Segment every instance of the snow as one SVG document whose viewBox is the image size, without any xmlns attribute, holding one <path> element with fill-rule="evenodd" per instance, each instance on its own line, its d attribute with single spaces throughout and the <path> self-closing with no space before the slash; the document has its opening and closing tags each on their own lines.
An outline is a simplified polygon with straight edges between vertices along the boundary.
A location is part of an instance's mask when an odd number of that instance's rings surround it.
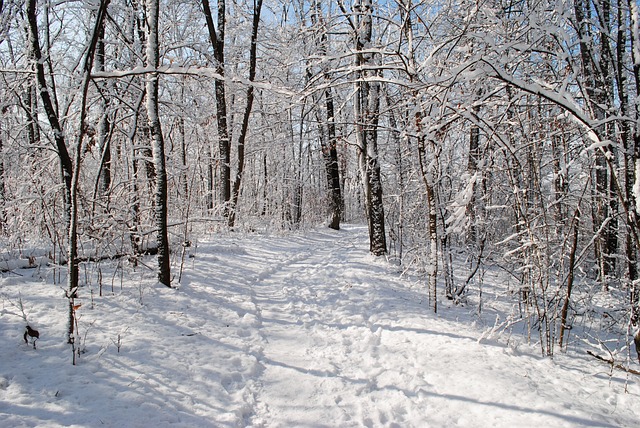
<svg viewBox="0 0 640 428">
<path fill-rule="evenodd" d="M 366 227 L 348 225 L 339 232 L 324 228 L 285 236 L 223 234 L 202 236 L 195 241 L 184 268 L 180 289 L 170 289 L 154 282 L 155 272 L 130 266 L 119 272 L 102 265 L 102 298 L 99 294 L 95 264 L 82 265 L 86 285 L 80 291 L 79 328 L 84 352 L 72 367 L 70 346 L 65 343 L 67 301 L 51 267 L 2 274 L 0 282 L 0 426 L 231 427 L 391 427 L 635 426 L 640 418 L 638 378 L 611 369 L 578 349 L 543 359 L 536 347 L 517 335 L 487 334 L 487 322 L 470 307 L 452 306 L 443 301 L 438 316 L 430 312 L 423 284 L 399 275 L 395 266 L 368 254 Z M 19 301 L 29 323 L 41 333 L 35 349 L 23 341 L 24 326 Z"/>
</svg>

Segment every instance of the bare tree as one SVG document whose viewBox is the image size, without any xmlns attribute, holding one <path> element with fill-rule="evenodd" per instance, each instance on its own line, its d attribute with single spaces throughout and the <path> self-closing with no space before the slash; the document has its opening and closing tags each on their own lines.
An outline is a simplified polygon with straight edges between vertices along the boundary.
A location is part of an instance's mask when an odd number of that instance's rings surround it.
<svg viewBox="0 0 640 428">
<path fill-rule="evenodd" d="M 2 125 L 0 121 L 0 235 L 4 235 L 6 231 L 5 232 L 6 214 L 6 196 L 5 179 L 4 158 L 3 147 L 4 145 L 2 132 Z M 5 106 L 0 106 L 0 114 L 4 115 Z M 0 11 L 1 13 L 1 6 Z"/>
<path fill-rule="evenodd" d="M 155 185 L 155 195 L 154 218 L 156 230 L 156 242 L 158 253 L 158 281 L 168 287 L 171 287 L 170 252 L 168 236 L 167 209 L 168 200 L 166 163 L 165 154 L 165 146 L 159 114 L 159 102 L 158 97 L 159 75 L 156 71 L 159 65 L 159 40 L 158 35 L 159 13 L 159 0 L 147 0 L 146 4 L 148 37 L 147 35 L 146 58 L 147 66 L 150 70 L 146 77 L 146 105 L 148 120 L 152 143 L 153 158 L 156 178 Z"/>
<path fill-rule="evenodd" d="M 330 78 L 326 65 L 322 69 L 323 83 L 327 86 L 321 91 L 325 100 L 316 100 L 317 106 L 324 105 L 324 109 L 318 108 L 317 112 L 320 129 L 320 140 L 325 167 L 330 204 L 331 219 L 329 227 L 336 230 L 340 230 L 340 224 L 344 202 L 342 196 L 338 157 L 334 100 L 332 90 L 329 84 Z M 319 1 L 313 1 L 311 18 L 313 25 L 317 27 L 320 32 L 318 46 L 320 56 L 326 56 L 328 51 L 328 32 Z M 321 110 L 324 116 L 322 117 Z"/>
<path fill-rule="evenodd" d="M 245 148 L 246 140 L 249 130 L 249 123 L 255 96 L 253 83 L 255 79 L 257 60 L 257 49 L 258 29 L 260 21 L 261 11 L 263 0 L 254 0 L 253 14 L 249 58 L 249 85 L 246 92 L 246 105 L 244 111 L 237 143 L 237 165 L 235 178 L 233 183 L 228 224 L 232 229 L 235 225 L 237 211 L 237 207 L 244 170 L 245 164 Z"/>
<path fill-rule="evenodd" d="M 46 81 L 41 49 L 39 40 L 36 4 L 36 0 L 28 0 L 27 5 L 27 17 L 29 25 L 29 52 L 34 64 L 37 84 L 45 112 L 54 135 L 54 139 L 62 171 L 65 193 L 65 211 L 68 233 L 68 249 L 67 253 L 68 273 L 68 286 L 67 295 L 69 302 L 68 342 L 74 345 L 74 333 L 75 317 L 74 300 L 77 295 L 78 285 L 78 203 L 79 181 L 84 136 L 86 131 L 85 122 L 87 111 L 87 96 L 94 56 L 101 28 L 106 15 L 109 0 L 102 0 L 97 11 L 95 24 L 85 56 L 82 69 L 81 101 L 79 125 L 75 145 L 75 161 L 72 161 L 67 145 L 65 134 L 50 95 L 50 90 Z M 75 361 L 75 347 L 74 349 L 74 363 Z"/>
<path fill-rule="evenodd" d="M 99 105 L 100 109 L 100 118 L 98 124 L 97 134 L 98 138 L 98 146 L 101 154 L 98 177 L 96 181 L 96 188 L 102 197 L 107 197 L 111 187 L 112 177 L 111 141 L 111 131 L 112 123 L 109 110 L 111 102 L 111 94 L 109 94 L 109 84 L 106 82 L 99 83 L 100 97 Z M 95 72 L 105 71 L 105 62 L 106 58 L 105 49 L 105 30 L 103 25 L 99 32 L 99 36 L 96 48 L 95 63 Z M 98 192 L 94 192 L 94 200 L 97 195 Z"/>
<path fill-rule="evenodd" d="M 382 183 L 378 147 L 378 127 L 380 111 L 380 83 L 374 78 L 379 77 L 379 71 L 375 66 L 375 52 L 371 49 L 373 25 L 373 5 L 371 0 L 356 1 L 353 7 L 353 19 L 348 20 L 353 32 L 355 52 L 354 64 L 356 81 L 355 86 L 354 112 L 356 124 L 356 137 L 359 163 L 364 195 L 365 212 L 368 224 L 370 247 L 371 253 L 377 256 L 384 255 L 387 251 Z M 340 6 L 346 16 L 347 12 L 340 1 Z"/>
<path fill-rule="evenodd" d="M 438 177 L 437 167 L 438 163 L 437 149 L 435 141 L 428 139 L 423 124 L 424 116 L 422 112 L 418 111 L 415 118 L 418 143 L 418 159 L 421 174 L 425 188 L 428 206 L 428 218 L 427 222 L 429 242 L 429 255 L 427 271 L 427 286 L 432 309 L 436 313 L 438 308 L 437 297 L 438 255 L 438 227 L 437 188 L 436 181 Z"/>
<path fill-rule="evenodd" d="M 231 141 L 227 118 L 227 105 L 225 83 L 224 79 L 225 73 L 225 57 L 224 53 L 225 41 L 226 13 L 226 7 L 225 0 L 218 0 L 217 5 L 217 31 L 214 24 L 210 5 L 208 0 L 202 0 L 203 6 L 209 37 L 214 50 L 215 68 L 218 78 L 215 79 L 215 89 L 216 113 L 218 136 L 218 144 L 220 156 L 220 167 L 221 197 L 222 201 L 225 205 L 224 210 L 225 215 L 229 215 L 229 204 L 231 200 Z M 208 203 L 208 208 L 213 209 L 213 198 Z M 212 187 L 209 191 L 213 192 Z"/>
</svg>

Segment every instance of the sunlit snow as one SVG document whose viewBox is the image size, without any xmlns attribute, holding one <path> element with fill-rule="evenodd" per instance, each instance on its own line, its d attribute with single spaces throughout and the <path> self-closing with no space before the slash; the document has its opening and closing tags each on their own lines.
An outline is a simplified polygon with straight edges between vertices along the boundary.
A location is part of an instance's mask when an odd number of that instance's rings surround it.
<svg viewBox="0 0 640 428">
<path fill-rule="evenodd" d="M 640 379 L 612 369 L 572 346 L 567 354 L 558 353 L 553 359 L 541 357 L 538 348 L 519 335 L 487 335 L 496 314 L 477 314 L 477 309 L 441 302 L 438 316 L 430 312 L 423 281 L 401 275 L 392 264 L 368 254 L 367 227 L 349 226 L 340 231 L 321 229 L 287 236 L 211 234 L 194 241 L 186 261 L 179 290 L 155 284 L 155 271 L 123 264 L 123 271 L 115 269 L 117 262 L 102 263 L 102 298 L 95 264 L 82 265 L 82 279 L 87 283 L 80 291 L 79 328 L 84 352 L 72 367 L 70 346 L 65 344 L 67 302 L 62 287 L 54 284 L 54 268 L 24 269 L 3 273 L 0 279 L 0 426 L 155 427 L 505 427 L 637 426 L 640 415 Z M 20 301 L 30 324 L 41 332 L 35 348 L 24 343 Z"/>
</svg>

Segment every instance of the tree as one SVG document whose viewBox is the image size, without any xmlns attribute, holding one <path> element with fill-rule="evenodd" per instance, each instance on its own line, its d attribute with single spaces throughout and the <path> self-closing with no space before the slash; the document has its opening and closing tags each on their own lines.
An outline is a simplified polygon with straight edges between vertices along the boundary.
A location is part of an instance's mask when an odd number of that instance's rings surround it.
<svg viewBox="0 0 640 428">
<path fill-rule="evenodd" d="M 253 14 L 249 58 L 249 74 L 248 78 L 249 82 L 246 92 L 246 102 L 237 143 L 237 167 L 232 189 L 230 208 L 228 219 L 228 224 L 231 229 L 235 226 L 237 211 L 237 207 L 244 170 L 245 164 L 245 148 L 246 140 L 249 130 L 249 123 L 255 95 L 253 83 L 255 79 L 257 62 L 257 46 L 258 30 L 260 19 L 263 0 L 254 0 Z"/>
<path fill-rule="evenodd" d="M 78 285 L 78 204 L 79 182 L 83 143 L 86 130 L 85 123 L 87 104 L 87 96 L 90 77 L 95 52 L 100 32 L 105 18 L 109 0 L 101 0 L 96 15 L 96 21 L 84 59 L 82 70 L 80 117 L 75 146 L 75 161 L 72 161 L 67 145 L 65 134 L 52 101 L 46 79 L 39 39 L 36 5 L 36 0 L 28 0 L 27 5 L 27 16 L 29 27 L 29 54 L 32 59 L 38 88 L 46 115 L 54 135 L 54 139 L 61 167 L 64 185 L 65 213 L 68 232 L 68 249 L 67 253 L 68 275 L 68 286 L 67 295 L 69 303 L 68 343 L 74 344 L 74 335 L 75 315 L 74 300 L 77 295 Z M 74 350 L 74 364 L 75 362 L 75 348 Z"/>
<path fill-rule="evenodd" d="M 574 4 L 576 22 L 575 27 L 580 41 L 579 45 L 582 70 L 582 81 L 585 98 L 588 103 L 587 109 L 591 118 L 603 124 L 597 126 L 597 132 L 602 141 L 614 141 L 613 126 L 607 120 L 611 113 L 605 107 L 613 105 L 613 61 L 611 47 L 609 41 L 611 4 L 609 0 L 591 3 L 590 1 L 576 0 Z M 606 288 L 607 277 L 614 272 L 617 249 L 617 207 L 614 184 L 615 178 L 611 177 L 607 164 L 607 158 L 614 148 L 610 144 L 595 152 L 596 164 L 594 183 L 596 202 L 594 212 L 594 228 L 604 228 L 595 244 L 596 256 L 599 260 L 601 279 Z M 592 10 L 598 17 L 599 23 L 592 23 Z"/>
<path fill-rule="evenodd" d="M 226 16 L 226 7 L 225 0 L 218 0 L 217 5 L 217 32 L 214 24 L 210 5 L 208 0 L 202 0 L 202 1 L 209 37 L 214 50 L 215 69 L 218 76 L 215 80 L 215 91 L 216 113 L 218 136 L 218 144 L 220 156 L 220 165 L 221 199 L 224 204 L 224 214 L 229 215 L 229 204 L 231 200 L 231 140 L 228 127 L 227 114 L 227 107 L 225 83 L 224 79 L 225 73 L 225 58 L 224 54 L 225 38 Z M 212 198 L 208 204 L 209 209 L 213 209 L 213 201 Z M 209 189 L 212 193 L 214 189 Z"/>
<path fill-rule="evenodd" d="M 98 145 L 101 155 L 98 178 L 96 181 L 96 191 L 94 191 L 94 200 L 99 192 L 102 197 L 107 197 L 111 187 L 111 171 L 112 167 L 111 154 L 111 121 L 109 109 L 111 102 L 111 96 L 109 93 L 109 86 L 105 81 L 100 86 L 100 118 L 98 124 L 97 134 L 98 138 Z M 106 57 L 105 50 L 105 31 L 103 25 L 100 29 L 96 48 L 95 63 L 95 72 L 105 71 L 105 61 Z"/>
<path fill-rule="evenodd" d="M 361 177 L 364 195 L 365 212 L 368 224 L 370 241 L 370 252 L 376 256 L 385 255 L 387 251 L 382 184 L 378 148 L 377 144 L 380 101 L 380 84 L 376 79 L 380 75 L 375 66 L 375 51 L 371 49 L 373 25 L 373 6 L 371 0 L 364 0 L 353 5 L 353 19 L 349 21 L 353 32 L 355 55 L 354 61 L 355 79 L 354 110 L 358 156 Z M 345 14 L 347 10 L 340 4 Z"/>
<path fill-rule="evenodd" d="M 438 170 L 437 147 L 436 142 L 430 139 L 428 140 L 427 135 L 423 128 L 425 126 L 422 112 L 418 111 L 415 118 L 415 124 L 418 143 L 418 159 L 421 175 L 425 186 L 428 208 L 428 218 L 427 222 L 429 241 L 429 258 L 427 270 L 427 287 L 433 311 L 437 312 L 438 307 L 437 300 L 438 252 L 438 245 L 437 190 L 436 182 L 438 175 Z"/>
<path fill-rule="evenodd" d="M 335 116 L 334 99 L 330 83 L 330 77 L 326 65 L 322 71 L 323 83 L 326 87 L 321 92 L 320 99 L 315 100 L 317 106 L 324 105 L 324 109 L 318 108 L 317 113 L 320 130 L 320 142 L 324 161 L 330 204 L 331 220 L 328 227 L 339 231 L 344 202 L 342 196 L 337 148 L 337 142 Z M 312 8 L 312 22 L 320 31 L 318 47 L 320 57 L 328 54 L 328 38 L 326 24 L 324 20 L 319 2 L 314 1 Z M 324 113 L 324 118 L 320 113 Z"/>
<path fill-rule="evenodd" d="M 170 250 L 168 236 L 167 207 L 168 201 L 166 161 L 165 156 L 165 146 L 160 119 L 158 95 L 159 81 L 159 75 L 157 71 L 159 64 L 159 39 L 158 35 L 159 13 L 159 0 L 146 0 L 147 30 L 146 60 L 149 71 L 146 77 L 146 105 L 149 128 L 151 136 L 152 148 L 156 179 L 155 183 L 154 212 L 154 218 L 156 230 L 156 242 L 158 254 L 158 281 L 168 287 L 171 287 L 170 257 Z"/>
<path fill-rule="evenodd" d="M 4 142 L 2 132 L 2 127 L 0 122 L 0 235 L 5 235 L 6 211 L 6 198 L 5 178 L 4 159 L 4 155 L 3 150 Z M 4 107 L 0 107 L 0 109 L 4 110 Z M 4 111 L 0 112 L 0 113 L 4 115 Z M 0 11 L 1 13 L 1 6 Z"/>
</svg>

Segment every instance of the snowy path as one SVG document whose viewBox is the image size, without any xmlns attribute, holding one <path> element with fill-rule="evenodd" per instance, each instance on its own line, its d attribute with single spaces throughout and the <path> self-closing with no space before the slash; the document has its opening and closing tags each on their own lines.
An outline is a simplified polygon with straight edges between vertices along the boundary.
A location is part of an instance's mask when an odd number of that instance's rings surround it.
<svg viewBox="0 0 640 428">
<path fill-rule="evenodd" d="M 340 231 L 325 229 L 289 236 L 215 236 L 199 240 L 194 256 L 186 265 L 180 290 L 153 285 L 153 273 L 146 271 L 128 272 L 113 294 L 97 297 L 94 282 L 83 289 L 84 301 L 80 313 L 80 331 L 86 335 L 86 350 L 76 367 L 70 366 L 68 348 L 63 342 L 65 327 L 65 302 L 58 287 L 36 278 L 0 276 L 2 303 L 0 321 L 0 426 L 229 427 L 508 427 L 635 426 L 640 418 L 640 386 L 637 378 L 626 379 L 619 371 L 610 376 L 606 366 L 581 354 L 559 355 L 553 360 L 539 358 L 538 349 L 513 336 L 508 347 L 503 341 L 477 341 L 483 333 L 466 307 L 445 308 L 435 317 L 424 302 L 424 289 L 400 278 L 392 266 L 367 254 L 367 229 L 351 225 Z M 22 343 L 23 323 L 12 304 L 20 297 L 42 336 L 37 351 Z M 91 305 L 88 287 L 95 293 Z"/>
<path fill-rule="evenodd" d="M 324 237 L 316 236 L 317 242 L 304 242 L 311 247 L 292 248 L 294 256 L 262 274 L 253 288 L 261 333 L 264 339 L 261 361 L 265 368 L 261 381 L 262 388 L 258 394 L 259 407 L 253 422 L 277 426 L 370 426 L 394 421 L 403 426 L 408 422 L 404 418 L 405 408 L 389 408 L 371 392 L 379 381 L 378 376 L 384 372 L 382 359 L 387 357 L 379 353 L 382 328 L 376 325 L 366 284 L 379 279 L 373 278 L 370 265 L 346 256 L 355 250 L 354 242 L 338 238 L 339 234 L 327 231 Z"/>
<path fill-rule="evenodd" d="M 386 264 L 366 253 L 366 228 L 354 228 L 346 232 L 324 231 L 290 244 L 287 258 L 271 265 L 260 273 L 252 288 L 256 312 L 256 325 L 263 340 L 258 359 L 263 368 L 257 385 L 255 414 L 247 422 L 254 426 L 303 427 L 510 426 L 626 426 L 634 420 L 616 420 L 614 405 L 618 404 L 616 394 L 587 387 L 576 388 L 576 382 L 562 379 L 576 376 L 535 355 L 514 356 L 511 348 L 477 344 L 478 331 L 460 332 L 460 326 L 439 320 L 429 313 L 420 290 L 408 288 Z M 633 408 L 634 398 L 622 395 L 622 402 Z M 591 398 L 601 398 L 600 409 L 594 411 Z"/>
</svg>

